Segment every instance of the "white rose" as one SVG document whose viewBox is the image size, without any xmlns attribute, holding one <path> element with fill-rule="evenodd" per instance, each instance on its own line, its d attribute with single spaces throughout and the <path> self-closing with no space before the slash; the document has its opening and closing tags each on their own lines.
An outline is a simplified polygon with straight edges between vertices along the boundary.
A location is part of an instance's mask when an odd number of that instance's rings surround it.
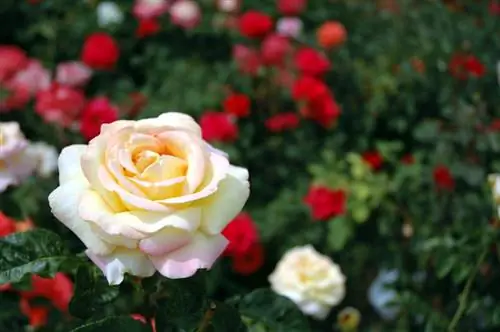
<svg viewBox="0 0 500 332">
<path fill-rule="evenodd" d="M 122 22 L 124 17 L 123 13 L 118 5 L 113 2 L 108 1 L 100 2 L 97 8 L 97 19 L 99 27 L 103 27 L 114 24 L 118 24 Z"/>
<path fill-rule="evenodd" d="M 102 269 L 110 284 L 120 284 L 125 273 L 143 277 L 151 276 L 156 271 L 169 278 L 184 278 L 193 275 L 198 269 L 210 268 L 229 242 L 220 234 L 222 230 L 241 210 L 249 195 L 248 170 L 230 165 L 225 154 L 213 148 L 202 139 L 200 127 L 190 116 L 178 113 L 165 113 L 157 118 L 134 121 L 119 121 L 101 126 L 101 133 L 86 145 L 74 145 L 64 149 L 59 158 L 59 171 L 60 185 L 49 197 L 49 202 L 55 216 L 78 236 L 88 249 L 86 253 L 93 262 Z"/>
<path fill-rule="evenodd" d="M 58 153 L 55 147 L 49 145 L 44 142 L 37 142 L 29 145 L 27 149 L 27 153 L 33 158 L 37 172 L 40 176 L 45 177 L 49 176 L 57 169 L 57 165 Z"/>
<path fill-rule="evenodd" d="M 292 300 L 301 310 L 304 313 L 320 320 L 325 319 L 332 307 L 340 303 L 345 295 L 345 277 L 342 273 L 339 266 L 333 262 L 330 258 L 319 253 L 310 245 L 300 247 L 296 247 L 290 250 L 282 257 L 275 270 L 269 277 L 273 291 Z"/>
<path fill-rule="evenodd" d="M 0 192 L 3 192 L 9 185 L 17 185 L 24 179 L 33 173 L 36 165 L 30 157 L 25 153 L 29 143 L 24 136 L 17 122 L 0 122 Z"/>
</svg>

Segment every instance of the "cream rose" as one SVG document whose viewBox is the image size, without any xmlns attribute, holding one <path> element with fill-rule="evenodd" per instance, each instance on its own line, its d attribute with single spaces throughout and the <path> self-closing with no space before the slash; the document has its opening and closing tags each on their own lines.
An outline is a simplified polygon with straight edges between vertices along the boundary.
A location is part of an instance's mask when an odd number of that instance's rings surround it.
<svg viewBox="0 0 500 332">
<path fill-rule="evenodd" d="M 86 254 L 105 274 L 110 284 L 121 284 L 125 273 L 142 277 L 152 276 L 156 271 L 169 278 L 184 278 L 193 275 L 198 269 L 210 268 L 229 242 L 221 234 L 222 229 L 241 211 L 249 195 L 248 170 L 230 165 L 227 155 L 202 140 L 200 127 L 190 116 L 178 113 L 165 113 L 157 118 L 134 121 L 118 121 L 102 126 L 100 135 L 90 141 L 88 145 L 72 145 L 63 150 L 58 160 L 60 185 L 49 197 L 49 202 L 55 216 L 78 236 L 87 248 Z"/>
<path fill-rule="evenodd" d="M 21 130 L 19 124 L 16 122 L 0 122 L 0 192 L 4 191 L 9 185 L 17 185 L 24 179 L 33 173 L 36 165 L 27 154 L 26 150 L 29 144 Z"/>
<path fill-rule="evenodd" d="M 311 245 L 307 245 L 302 247 L 296 247 L 290 250 L 282 257 L 275 270 L 269 277 L 273 291 L 292 300 L 300 309 L 305 314 L 321 320 L 326 318 L 331 308 L 341 302 L 345 295 L 345 278 L 341 271 L 339 266 L 333 262 L 330 258 L 320 254 Z"/>
</svg>

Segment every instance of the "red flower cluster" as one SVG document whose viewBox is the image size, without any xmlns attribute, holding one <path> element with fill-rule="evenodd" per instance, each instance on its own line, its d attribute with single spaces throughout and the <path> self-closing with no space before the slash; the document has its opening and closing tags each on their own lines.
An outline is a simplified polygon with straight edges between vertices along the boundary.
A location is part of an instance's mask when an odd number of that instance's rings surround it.
<svg viewBox="0 0 500 332">
<path fill-rule="evenodd" d="M 118 109 L 110 103 L 106 97 L 97 97 L 97 98 L 90 100 L 87 104 L 82 113 L 80 125 L 80 131 L 84 138 L 90 140 L 96 136 L 99 135 L 102 124 L 114 122 L 114 121 L 118 120 Z"/>
<path fill-rule="evenodd" d="M 286 112 L 284 113 L 280 113 L 275 115 L 271 117 L 266 120 L 265 125 L 270 132 L 280 132 L 297 128 L 299 125 L 300 120 L 296 113 L 290 112 Z"/>
<path fill-rule="evenodd" d="M 226 255 L 232 258 L 233 268 L 235 272 L 244 275 L 248 275 L 257 271 L 262 265 L 264 261 L 264 251 L 259 239 L 258 231 L 252 219 L 247 213 L 240 213 L 236 218 L 231 221 L 222 233 L 229 241 L 229 243 L 224 253 Z"/>
<path fill-rule="evenodd" d="M 437 188 L 438 189 L 442 190 L 451 191 L 454 189 L 455 185 L 455 181 L 450 171 L 446 166 L 442 165 L 439 165 L 434 168 L 433 173 L 434 182 Z"/>
<path fill-rule="evenodd" d="M 232 93 L 228 96 L 227 96 L 223 103 L 223 108 L 226 113 L 233 115 L 237 117 L 245 117 L 249 115 L 250 111 L 251 101 L 249 97 L 244 94 L 236 93 Z"/>
<path fill-rule="evenodd" d="M 67 312 L 69 303 L 73 295 L 73 285 L 70 279 L 61 273 L 56 273 L 55 278 L 42 278 L 33 274 L 31 282 L 31 290 L 22 290 L 17 292 L 21 295 L 20 305 L 20 309 L 23 314 L 28 317 L 30 326 L 35 327 L 39 327 L 46 324 L 50 308 L 44 305 L 36 304 L 34 300 L 41 298 L 49 300 L 53 307 L 63 312 Z M 20 231 L 25 231 L 33 226 L 30 220 L 17 222 L 0 212 L 0 236 L 2 237 Z M 9 284 L 0 285 L 0 291 L 15 291 Z"/>
<path fill-rule="evenodd" d="M 484 65 L 473 55 L 455 54 L 451 59 L 449 63 L 449 70 L 452 76 L 460 80 L 464 80 L 470 77 L 481 77 L 485 75 L 486 70 Z"/>
<path fill-rule="evenodd" d="M 36 97 L 35 111 L 46 121 L 52 123 L 56 123 L 63 127 L 69 127 L 78 117 L 85 104 L 85 95 L 81 90 L 68 86 L 53 83 L 50 88 L 39 92 Z"/>
<path fill-rule="evenodd" d="M 210 142 L 216 141 L 221 142 L 231 142 L 237 139 L 238 135 L 238 128 L 231 117 L 231 116 L 225 113 L 210 111 L 203 113 L 200 119 L 200 126 L 202 130 L 202 134 L 204 139 Z"/>
<path fill-rule="evenodd" d="M 372 170 L 378 170 L 382 167 L 383 163 L 383 158 L 381 154 L 377 151 L 368 151 L 364 153 L 363 153 L 362 157 L 364 162 L 368 164 Z"/>
<path fill-rule="evenodd" d="M 312 215 L 314 219 L 324 221 L 328 220 L 331 218 L 345 214 L 346 210 L 347 196 L 344 190 L 340 189 L 333 190 L 324 186 L 312 186 L 304 199 L 305 204 L 308 205 L 311 210 Z"/>
</svg>

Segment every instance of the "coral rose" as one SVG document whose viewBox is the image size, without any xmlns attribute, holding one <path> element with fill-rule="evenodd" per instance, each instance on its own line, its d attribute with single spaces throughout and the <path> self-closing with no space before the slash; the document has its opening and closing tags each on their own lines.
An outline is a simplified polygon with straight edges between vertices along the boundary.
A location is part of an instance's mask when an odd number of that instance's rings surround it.
<svg viewBox="0 0 500 332">
<path fill-rule="evenodd" d="M 226 154 L 212 147 L 202 139 L 200 127 L 189 115 L 173 112 L 163 114 L 157 118 L 135 121 L 123 120 L 102 126 L 100 135 L 96 137 L 87 145 L 72 145 L 63 150 L 59 158 L 59 174 L 60 186 L 49 195 L 49 201 L 53 214 L 80 238 L 87 248 L 86 254 L 103 272 L 110 284 L 121 284 L 125 273 L 140 277 L 150 277 L 157 271 L 167 278 L 184 278 L 192 276 L 198 269 L 210 268 L 229 243 L 221 233 L 225 227 L 241 210 L 249 195 L 248 170 L 230 164 Z"/>
<path fill-rule="evenodd" d="M 318 30 L 316 35 L 318 43 L 322 48 L 328 49 L 336 47 L 344 43 L 347 37 L 347 32 L 344 26 L 340 22 L 334 21 L 328 21 L 323 24 Z"/>
</svg>

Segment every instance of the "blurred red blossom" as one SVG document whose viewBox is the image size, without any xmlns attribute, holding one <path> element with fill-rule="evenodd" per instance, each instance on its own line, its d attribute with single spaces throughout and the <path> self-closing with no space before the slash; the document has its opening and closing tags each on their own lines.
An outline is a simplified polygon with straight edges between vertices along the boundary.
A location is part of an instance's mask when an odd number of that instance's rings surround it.
<svg viewBox="0 0 500 332">
<path fill-rule="evenodd" d="M 245 74 L 252 75 L 256 75 L 262 63 L 259 53 L 256 50 L 252 49 L 245 45 L 240 44 L 236 44 L 233 48 L 233 58 L 237 65 L 240 71 Z"/>
<path fill-rule="evenodd" d="M 413 155 L 411 154 L 407 154 L 401 157 L 401 163 L 408 165 L 415 163 L 415 159 Z"/>
<path fill-rule="evenodd" d="M 346 206 L 347 196 L 344 190 L 340 189 L 336 189 L 334 190 L 324 186 L 311 186 L 308 193 L 304 198 L 305 205 L 308 205 L 311 210 L 313 218 L 317 220 L 325 221 L 331 218 L 345 214 L 346 210 Z"/>
<path fill-rule="evenodd" d="M 203 114 L 200 119 L 200 125 L 202 130 L 203 138 L 208 141 L 231 142 L 235 140 L 238 136 L 238 128 L 234 122 L 232 121 L 231 116 L 225 113 L 208 111 Z"/>
<path fill-rule="evenodd" d="M 4 213 L 0 212 L 0 237 L 3 237 L 13 233 L 16 231 L 16 225 L 15 221 L 11 218 L 5 215 Z"/>
<path fill-rule="evenodd" d="M 323 23 L 317 31 L 316 36 L 319 45 L 326 49 L 330 49 L 338 46 L 344 43 L 347 37 L 347 32 L 344 26 L 340 22 L 334 21 L 328 21 Z"/>
<path fill-rule="evenodd" d="M 251 100 L 247 95 L 239 93 L 233 93 L 226 97 L 223 103 L 223 108 L 226 113 L 233 115 L 237 117 L 245 117 L 250 114 Z"/>
<path fill-rule="evenodd" d="M 233 270 L 237 273 L 244 275 L 249 275 L 259 270 L 264 262 L 264 249 L 261 243 L 257 242 L 252 245 L 249 250 L 242 255 L 234 256 L 233 259 Z"/>
<path fill-rule="evenodd" d="M 49 308 L 39 305 L 30 305 L 29 301 L 24 298 L 20 298 L 20 310 L 22 314 L 28 317 L 28 324 L 33 328 L 37 328 L 42 327 L 47 324 L 48 316 L 49 312 Z"/>
<path fill-rule="evenodd" d="M 280 113 L 272 116 L 265 121 L 265 125 L 270 132 L 280 132 L 297 128 L 299 125 L 300 120 L 297 114 L 293 112 L 287 112 L 283 113 Z"/>
<path fill-rule="evenodd" d="M 50 87 L 51 81 L 50 72 L 45 68 L 41 64 L 38 60 L 30 60 L 24 69 L 21 70 L 16 73 L 10 82 L 16 86 L 21 86 L 29 91 L 32 96 L 41 90 L 44 90 Z"/>
<path fill-rule="evenodd" d="M 201 19 L 201 10 L 197 2 L 190 0 L 178 0 L 171 6 L 170 11 L 171 20 L 173 24 L 177 25 L 186 29 L 192 29 L 198 25 Z"/>
<path fill-rule="evenodd" d="M 155 18 L 162 15 L 168 11 L 169 7 L 169 0 L 135 0 L 133 8 L 133 14 L 139 19 L 148 19 Z"/>
<path fill-rule="evenodd" d="M 277 3 L 277 7 L 279 12 L 284 15 L 290 16 L 294 16 L 299 14 L 305 9 L 307 4 L 307 0 L 278 0 Z"/>
<path fill-rule="evenodd" d="M 62 62 L 57 66 L 56 73 L 56 81 L 61 84 L 70 86 L 75 87 L 80 87 L 84 86 L 88 82 L 92 75 L 92 70 L 82 63 L 78 61 Z"/>
<path fill-rule="evenodd" d="M 451 59 L 449 63 L 449 70 L 452 76 L 458 79 L 462 80 L 466 79 L 470 77 L 481 77 L 485 75 L 486 70 L 484 65 L 473 55 L 455 54 Z"/>
<path fill-rule="evenodd" d="M 85 97 L 82 91 L 74 88 L 53 83 L 49 89 L 39 92 L 36 96 L 35 110 L 45 121 L 59 124 L 60 126 L 67 127 L 77 118 L 85 103 Z"/>
<path fill-rule="evenodd" d="M 120 53 L 120 51 L 116 42 L 109 34 L 98 32 L 87 37 L 84 43 L 81 56 L 83 62 L 88 66 L 95 69 L 107 70 L 113 68 L 118 60 Z"/>
<path fill-rule="evenodd" d="M 334 98 L 330 94 L 322 98 L 317 99 L 306 104 L 300 109 L 300 113 L 301 113 L 303 117 L 311 119 L 315 121 L 319 124 L 326 128 L 330 128 L 335 124 L 337 119 L 341 113 L 341 109 Z"/>
<path fill-rule="evenodd" d="M 434 168 L 433 172 L 433 176 L 434 182 L 437 188 L 450 191 L 454 189 L 455 185 L 455 181 L 450 171 L 446 166 L 442 165 L 438 165 Z"/>
<path fill-rule="evenodd" d="M 491 15 L 493 15 L 500 16 L 500 2 L 497 0 L 491 0 L 489 6 L 489 11 Z"/>
<path fill-rule="evenodd" d="M 317 99 L 325 97 L 329 92 L 327 85 L 321 81 L 313 77 L 307 76 L 301 76 L 293 83 L 292 88 L 292 98 L 296 101 L 306 101 L 311 102 Z"/>
<path fill-rule="evenodd" d="M 160 26 L 159 22 L 155 19 L 154 18 L 151 18 L 147 19 L 139 19 L 138 24 L 138 26 L 135 33 L 138 38 L 144 38 L 153 35 L 157 34 L 160 30 Z"/>
<path fill-rule="evenodd" d="M 261 57 L 264 64 L 269 65 L 282 65 L 284 61 L 285 57 L 291 50 L 291 46 L 290 42 L 286 37 L 276 34 L 269 34 L 264 40 L 261 45 Z"/>
<path fill-rule="evenodd" d="M 16 46 L 8 45 L 0 45 L 0 82 L 4 82 L 10 78 L 14 74 L 18 71 L 24 68 L 28 61 L 26 54 L 22 49 Z"/>
<path fill-rule="evenodd" d="M 29 88 L 22 85 L 16 85 L 8 82 L 4 84 L 0 84 L 0 113 L 5 111 L 16 110 L 22 109 L 29 101 L 31 96 Z"/>
<path fill-rule="evenodd" d="M 296 68 L 304 75 L 317 76 L 321 76 L 329 70 L 331 66 L 330 61 L 322 54 L 318 51 L 312 48 L 308 47 L 303 47 L 297 51 L 296 55 L 294 60 Z"/>
<path fill-rule="evenodd" d="M 383 158 L 381 154 L 377 151 L 368 151 L 364 153 L 363 152 L 362 158 L 365 163 L 369 165 L 372 170 L 379 170 L 382 166 L 383 162 Z"/>
<path fill-rule="evenodd" d="M 85 139 L 90 140 L 99 134 L 101 129 L 102 124 L 114 122 L 114 121 L 118 120 L 118 109 L 110 103 L 107 97 L 98 97 L 89 101 L 85 107 L 82 113 L 80 125 L 80 131 L 82 135 Z"/>
<path fill-rule="evenodd" d="M 249 10 L 242 15 L 239 20 L 239 30 L 242 35 L 249 38 L 259 38 L 263 37 L 271 31 L 273 27 L 273 22 L 270 16 L 261 12 L 254 10 Z"/>
</svg>

